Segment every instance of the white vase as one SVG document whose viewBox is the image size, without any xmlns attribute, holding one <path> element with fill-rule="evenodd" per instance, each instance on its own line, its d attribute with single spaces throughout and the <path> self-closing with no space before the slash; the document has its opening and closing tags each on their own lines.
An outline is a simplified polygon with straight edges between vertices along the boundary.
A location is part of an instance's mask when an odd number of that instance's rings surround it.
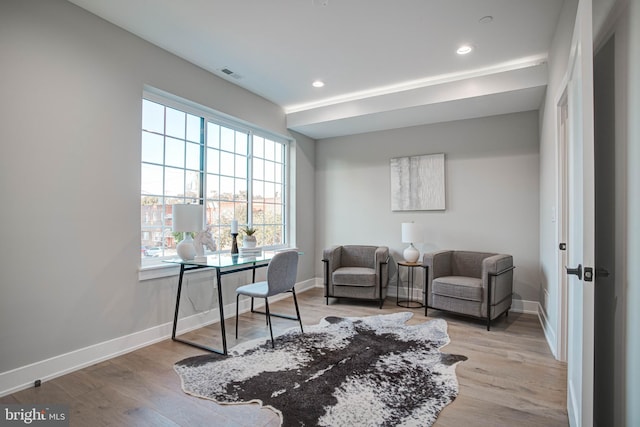
<svg viewBox="0 0 640 427">
<path fill-rule="evenodd" d="M 256 238 L 253 236 L 244 236 L 243 241 L 243 248 L 252 249 L 250 248 L 255 248 L 257 244 Z"/>
<path fill-rule="evenodd" d="M 418 258 L 419 258 L 420 252 L 414 247 L 412 243 L 411 243 L 409 247 L 408 247 L 404 250 L 403 254 L 405 261 L 413 263 L 417 262 Z"/>
<path fill-rule="evenodd" d="M 178 254 L 182 260 L 186 261 L 193 260 L 196 255 L 196 251 L 193 240 L 190 233 L 185 233 L 185 238 L 177 245 L 176 249 Z"/>
</svg>

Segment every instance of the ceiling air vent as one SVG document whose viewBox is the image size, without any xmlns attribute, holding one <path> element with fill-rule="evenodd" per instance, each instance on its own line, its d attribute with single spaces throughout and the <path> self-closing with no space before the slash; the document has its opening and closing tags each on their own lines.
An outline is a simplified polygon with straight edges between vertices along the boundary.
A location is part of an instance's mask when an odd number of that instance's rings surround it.
<svg viewBox="0 0 640 427">
<path fill-rule="evenodd" d="M 229 76 L 235 79 L 240 79 L 243 77 L 226 67 L 219 70 L 221 72 L 228 76 Z"/>
</svg>

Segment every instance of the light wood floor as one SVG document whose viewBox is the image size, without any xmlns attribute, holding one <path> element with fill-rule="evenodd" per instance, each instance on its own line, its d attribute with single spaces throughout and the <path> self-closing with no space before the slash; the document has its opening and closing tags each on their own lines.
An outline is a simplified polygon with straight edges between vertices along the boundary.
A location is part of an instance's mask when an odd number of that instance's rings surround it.
<svg viewBox="0 0 640 427">
<path fill-rule="evenodd" d="M 451 342 L 441 351 L 466 355 L 468 360 L 457 365 L 456 370 L 460 387 L 458 398 L 442 411 L 435 425 L 440 427 L 451 426 L 567 426 L 566 401 L 566 365 L 555 360 L 547 346 L 537 316 L 513 313 L 498 320 L 489 333 L 482 322 L 429 310 L 429 317 L 442 317 L 447 321 Z M 268 426 L 279 426 L 278 417 L 270 410 L 260 409 L 255 405 L 220 405 L 185 394 L 172 365 L 183 358 L 204 353 L 200 350 L 167 340 L 44 383 L 38 388 L 33 388 L 0 398 L 1 403 L 65 403 L 71 406 L 71 426 Z M 394 298 L 388 297 L 381 311 L 374 303 L 330 299 L 330 305 L 326 307 L 322 289 L 316 288 L 298 295 L 304 324 L 316 324 L 324 315 L 361 316 L 409 310 L 396 306 Z M 269 334 L 262 315 L 248 313 L 241 316 L 239 342 Z M 220 346 L 219 324 L 190 333 L 189 338 Z M 272 303 L 272 311 L 293 313 L 292 298 Z M 297 325 L 290 320 L 274 319 L 274 333 Z M 425 321 L 423 309 L 411 309 L 415 315 L 408 323 L 413 324 Z M 229 347 L 235 346 L 232 317 L 227 324 Z"/>
</svg>

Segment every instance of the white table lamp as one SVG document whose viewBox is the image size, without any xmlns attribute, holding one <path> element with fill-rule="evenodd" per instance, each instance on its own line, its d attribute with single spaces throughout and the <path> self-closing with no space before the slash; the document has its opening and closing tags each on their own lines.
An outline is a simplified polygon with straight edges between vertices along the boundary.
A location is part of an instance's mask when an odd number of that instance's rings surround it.
<svg viewBox="0 0 640 427">
<path fill-rule="evenodd" d="M 172 228 L 174 232 L 184 232 L 184 238 L 176 247 L 177 252 L 181 259 L 186 260 L 193 260 L 196 254 L 194 242 L 191 236 L 190 232 L 197 232 L 201 230 L 203 226 L 203 206 L 198 204 L 175 204 L 173 208 Z"/>
<path fill-rule="evenodd" d="M 422 233 L 420 225 L 413 223 L 402 223 L 402 242 L 411 244 L 404 250 L 403 254 L 405 261 L 413 263 L 417 261 L 420 255 L 419 250 L 414 247 L 413 243 L 418 243 L 422 241 Z"/>
</svg>

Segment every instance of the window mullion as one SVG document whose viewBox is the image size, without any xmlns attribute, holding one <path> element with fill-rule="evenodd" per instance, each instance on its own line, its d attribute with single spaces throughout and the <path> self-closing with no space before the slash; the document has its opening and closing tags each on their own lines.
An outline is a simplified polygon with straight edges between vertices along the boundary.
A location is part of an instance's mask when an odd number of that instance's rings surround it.
<svg viewBox="0 0 640 427">
<path fill-rule="evenodd" d="M 282 153 L 282 158 L 281 158 L 283 166 L 281 173 L 282 191 L 282 199 L 281 203 L 282 215 L 282 238 L 284 242 L 290 242 L 289 217 L 289 196 L 290 198 L 288 180 L 290 171 L 288 166 L 289 162 L 290 145 L 286 144 L 281 147 Z"/>
<path fill-rule="evenodd" d="M 200 184 L 200 193 L 199 191 L 200 202 L 203 206 L 204 214 L 204 220 L 205 224 L 209 224 L 209 220 L 207 218 L 206 187 L 207 180 L 206 179 L 206 170 L 205 170 L 207 150 L 206 149 L 206 121 L 204 117 L 200 117 L 200 164 L 199 168 Z"/>
<path fill-rule="evenodd" d="M 253 141 L 254 133 L 250 130 L 248 134 L 247 163 L 247 218 L 248 224 L 253 225 Z"/>
<path fill-rule="evenodd" d="M 167 196 L 166 198 L 167 190 L 167 143 L 166 139 L 167 127 L 167 106 L 163 106 L 163 148 L 162 189 L 161 219 L 160 234 L 161 247 L 163 252 L 166 250 L 166 242 L 164 238 L 166 231 L 166 229 Z"/>
</svg>

